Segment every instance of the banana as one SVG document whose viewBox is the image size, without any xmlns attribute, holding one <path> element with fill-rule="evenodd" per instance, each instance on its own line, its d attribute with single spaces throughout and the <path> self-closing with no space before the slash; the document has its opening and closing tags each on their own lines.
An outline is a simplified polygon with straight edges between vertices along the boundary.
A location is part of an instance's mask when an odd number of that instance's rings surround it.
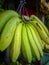
<svg viewBox="0 0 49 65">
<path fill-rule="evenodd" d="M 3 51 L 9 46 L 13 38 L 15 30 L 17 25 L 21 20 L 18 18 L 14 17 L 10 19 L 9 22 L 8 22 L 3 30 L 3 31 L 0 37 L 0 50 Z"/>
<path fill-rule="evenodd" d="M 19 23 L 17 27 L 16 28 L 16 29 L 13 41 L 11 44 L 10 49 L 10 55 L 12 62 L 16 62 L 16 61 L 18 58 L 20 54 L 21 44 L 21 37 L 22 27 L 22 23 Z"/>
<path fill-rule="evenodd" d="M 0 32 L 1 32 L 8 20 L 15 16 L 18 17 L 20 16 L 14 11 L 10 10 L 7 10 L 3 12 L 1 16 L 0 14 Z"/>
<path fill-rule="evenodd" d="M 37 16 L 33 15 L 31 15 L 30 18 L 30 20 L 36 20 L 43 28 L 49 37 L 49 32 L 47 28 L 44 24 Z"/>
<path fill-rule="evenodd" d="M 31 63 L 33 57 L 32 56 L 31 47 L 30 49 L 29 40 L 27 34 L 26 27 L 25 29 L 25 24 L 23 24 L 22 33 L 22 53 L 25 60 L 29 63 Z"/>
<path fill-rule="evenodd" d="M 41 38 L 42 39 L 48 44 L 49 44 L 49 38 L 42 26 L 36 21 L 34 20 L 35 21 L 30 21 L 31 24 L 35 26 L 38 31 Z"/>
<path fill-rule="evenodd" d="M 29 23 L 29 24 L 34 30 L 38 39 L 40 43 L 42 48 L 43 48 L 42 40 L 41 39 L 39 34 L 36 28 L 35 29 L 35 25 L 34 27 L 33 25 Z"/>
<path fill-rule="evenodd" d="M 42 48 L 40 42 L 37 37 L 35 30 L 34 32 L 34 28 L 33 24 L 31 28 L 31 25 L 28 24 L 28 28 L 29 28 L 34 39 L 36 45 L 38 49 L 40 54 L 41 54 L 42 57 L 43 55 L 43 53 Z"/>
<path fill-rule="evenodd" d="M 38 60 L 40 60 L 40 54 L 35 42 L 31 32 L 27 25 L 26 26 L 27 32 L 29 40 L 32 53 L 34 57 Z"/>
</svg>

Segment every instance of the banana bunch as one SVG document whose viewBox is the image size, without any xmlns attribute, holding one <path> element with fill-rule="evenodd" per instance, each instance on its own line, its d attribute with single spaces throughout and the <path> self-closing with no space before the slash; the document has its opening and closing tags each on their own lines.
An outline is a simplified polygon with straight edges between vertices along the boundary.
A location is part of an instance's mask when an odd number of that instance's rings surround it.
<svg viewBox="0 0 49 65">
<path fill-rule="evenodd" d="M 39 61 L 40 59 L 43 55 L 43 49 L 44 51 L 48 49 L 49 51 L 49 32 L 46 27 L 41 21 L 39 18 L 34 15 L 31 15 L 29 18 L 29 20 L 25 20 L 27 19 L 23 16 L 21 16 L 16 12 L 11 10 L 7 10 L 3 12 L 2 12 L 0 16 L 0 51 L 2 51 L 2 52 L 10 46 L 10 51 L 9 49 L 10 53 L 10 60 L 11 58 L 12 62 L 16 62 L 19 58 L 19 57 L 22 52 L 22 57 L 24 58 L 27 63 L 31 63 L 33 59 L 35 59 Z"/>
<path fill-rule="evenodd" d="M 41 39 L 42 45 L 44 51 L 48 52 L 49 48 L 49 32 L 47 28 L 44 24 L 39 18 L 34 15 L 31 15 L 30 18 L 30 24 L 31 24 L 36 28 Z M 38 39 L 38 36 L 37 37 Z"/>
<path fill-rule="evenodd" d="M 11 46 L 10 46 L 10 56 L 13 62 L 16 61 L 17 58 L 19 55 L 20 54 L 20 47 L 21 47 L 21 29 L 22 29 L 22 23 L 21 23 L 21 19 L 19 17 L 18 13 L 15 12 L 15 11 L 12 11 L 12 10 L 6 10 L 6 11 L 4 11 L 3 13 L 1 13 L 1 15 L 0 15 L 0 49 L 3 52 L 5 49 L 7 49 L 7 47 L 11 44 Z M 11 43 L 12 43 L 12 44 Z"/>
<path fill-rule="evenodd" d="M 49 6 L 49 0 L 44 0 L 40 0 L 40 5 L 39 3 L 40 7 L 40 12 L 44 14 L 49 14 Z M 46 1 L 47 1 L 48 1 L 47 3 Z"/>
</svg>

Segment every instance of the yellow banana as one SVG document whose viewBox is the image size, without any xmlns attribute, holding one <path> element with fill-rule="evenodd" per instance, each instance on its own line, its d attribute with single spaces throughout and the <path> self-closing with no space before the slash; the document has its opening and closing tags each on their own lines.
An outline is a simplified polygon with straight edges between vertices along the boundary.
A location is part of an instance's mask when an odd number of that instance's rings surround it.
<svg viewBox="0 0 49 65">
<path fill-rule="evenodd" d="M 3 31 L 0 37 L 0 50 L 3 51 L 9 46 L 13 38 L 16 27 L 16 26 L 21 20 L 18 18 L 14 17 L 10 19 L 9 22 L 8 22 L 3 30 Z"/>
<path fill-rule="evenodd" d="M 32 56 L 31 48 L 29 44 L 29 40 L 27 34 L 26 27 L 25 29 L 25 25 L 24 23 L 22 30 L 22 53 L 25 60 L 29 63 L 31 63 L 33 57 Z"/>
<path fill-rule="evenodd" d="M 14 11 L 10 10 L 7 10 L 3 12 L 0 16 L 0 32 L 1 32 L 5 25 L 8 21 L 10 19 L 15 16 L 18 17 L 20 16 Z"/>
<path fill-rule="evenodd" d="M 36 21 L 34 20 L 35 21 L 30 21 L 31 24 L 35 26 L 38 31 L 41 38 L 42 39 L 48 44 L 49 44 L 49 37 L 46 33 L 42 26 Z"/>
<path fill-rule="evenodd" d="M 29 40 L 32 53 L 34 57 L 38 60 L 40 60 L 40 54 L 35 42 L 31 32 L 27 25 L 26 26 L 27 32 Z"/>
<path fill-rule="evenodd" d="M 21 46 L 21 37 L 22 27 L 22 23 L 19 23 L 17 27 L 16 28 L 15 34 L 13 40 L 13 42 L 11 44 L 10 51 L 10 55 L 12 62 L 16 62 L 16 61 L 18 58 L 20 54 Z"/>
<path fill-rule="evenodd" d="M 44 24 L 37 16 L 33 15 L 31 15 L 30 18 L 30 20 L 34 21 L 32 20 L 34 20 L 38 22 L 43 28 L 48 36 L 49 36 L 49 32 L 47 28 Z"/>
<path fill-rule="evenodd" d="M 31 25 L 28 24 L 28 28 L 30 29 L 32 35 L 36 45 L 38 49 L 40 54 L 41 54 L 42 57 L 43 55 L 43 53 L 41 45 L 39 40 L 38 39 L 37 35 L 36 37 L 36 31 L 35 33 L 34 28 L 33 24 L 31 28 Z"/>
</svg>

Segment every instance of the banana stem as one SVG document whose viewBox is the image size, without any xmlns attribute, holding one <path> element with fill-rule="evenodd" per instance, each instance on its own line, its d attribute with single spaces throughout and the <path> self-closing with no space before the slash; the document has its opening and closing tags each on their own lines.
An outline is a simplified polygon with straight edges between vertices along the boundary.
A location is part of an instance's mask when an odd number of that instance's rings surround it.
<svg viewBox="0 0 49 65">
<path fill-rule="evenodd" d="M 21 17 L 24 23 L 28 23 L 29 21 L 29 17 L 27 16 L 23 16 Z"/>
</svg>

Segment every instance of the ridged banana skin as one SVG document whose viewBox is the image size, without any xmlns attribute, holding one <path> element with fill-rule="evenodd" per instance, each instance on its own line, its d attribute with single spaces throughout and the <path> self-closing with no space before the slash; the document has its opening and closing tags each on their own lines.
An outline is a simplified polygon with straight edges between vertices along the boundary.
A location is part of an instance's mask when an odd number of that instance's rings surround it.
<svg viewBox="0 0 49 65">
<path fill-rule="evenodd" d="M 26 26 L 26 27 L 28 35 L 29 40 L 32 53 L 37 60 L 40 60 L 40 54 L 35 42 L 31 32 L 27 25 Z"/>
<path fill-rule="evenodd" d="M 34 39 L 36 45 L 38 49 L 40 54 L 41 54 L 42 57 L 43 55 L 43 53 L 41 45 L 39 40 L 38 39 L 37 35 L 36 37 L 36 32 L 34 30 L 34 26 L 32 24 L 32 28 L 28 23 L 28 27 L 30 30 Z"/>
<path fill-rule="evenodd" d="M 43 50 L 43 44 L 40 36 L 36 28 L 35 29 L 35 25 L 34 27 L 33 25 L 29 23 L 29 24 L 34 30 L 38 39 L 38 41 L 39 41 L 42 48 Z"/>
<path fill-rule="evenodd" d="M 33 15 L 31 15 L 30 18 L 32 20 L 36 20 L 38 23 L 39 21 L 39 23 L 43 28 L 49 37 L 49 32 L 47 28 L 44 24 L 37 16 Z"/>
<path fill-rule="evenodd" d="M 30 21 L 31 24 L 35 26 L 38 31 L 41 38 L 42 39 L 48 44 L 49 44 L 49 37 L 46 33 L 42 26 L 36 21 L 34 20 L 35 21 Z"/>
<path fill-rule="evenodd" d="M 12 62 L 16 62 L 16 61 L 18 58 L 20 54 L 21 46 L 21 37 L 22 27 L 22 23 L 19 23 L 16 29 L 13 41 L 11 44 L 10 51 L 10 55 Z"/>
<path fill-rule="evenodd" d="M 10 10 L 7 10 L 3 12 L 0 16 L 0 33 L 1 31 L 9 19 L 10 19 L 15 16 L 18 17 L 20 16 L 14 11 Z"/>
<path fill-rule="evenodd" d="M 0 50 L 3 51 L 9 46 L 13 38 L 15 30 L 17 25 L 21 20 L 18 18 L 14 17 L 10 19 L 9 22 L 8 22 L 3 30 L 3 31 L 0 37 Z"/>
<path fill-rule="evenodd" d="M 33 57 L 32 56 L 31 48 L 29 43 L 29 39 L 28 38 L 26 28 L 24 23 L 22 30 L 22 53 L 25 60 L 29 63 L 31 63 Z"/>
</svg>

